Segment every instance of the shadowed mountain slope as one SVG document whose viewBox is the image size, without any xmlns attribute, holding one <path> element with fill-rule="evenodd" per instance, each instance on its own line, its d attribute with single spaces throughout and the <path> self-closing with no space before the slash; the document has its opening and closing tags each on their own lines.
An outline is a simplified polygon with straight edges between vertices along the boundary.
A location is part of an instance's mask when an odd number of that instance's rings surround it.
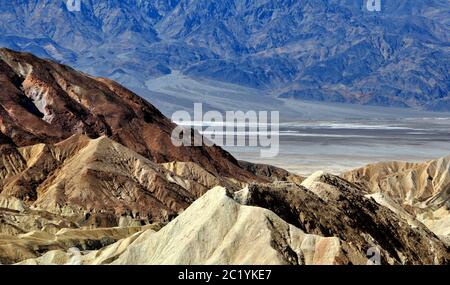
<svg viewBox="0 0 450 285">
<path fill-rule="evenodd" d="M 194 79 L 206 78 L 259 89 L 259 93 L 269 93 L 274 97 L 321 101 L 418 108 L 437 111 L 450 111 L 449 61 L 450 55 L 448 47 L 450 26 L 448 19 L 450 8 L 448 0 L 432 0 L 422 1 L 408 0 L 382 1 L 381 12 L 369 12 L 366 7 L 367 0 L 251 0 L 247 1 L 221 0 L 177 0 L 165 1 L 143 0 L 119 0 L 99 1 L 81 0 L 80 12 L 69 12 L 63 0 L 11 0 L 0 2 L 0 45 L 60 61 L 92 74 L 116 80 L 150 99 L 153 93 L 145 88 L 149 79 L 180 71 Z M 244 96 L 233 101 L 243 103 Z M 158 107 L 162 109 L 166 105 L 161 103 Z"/>
<path fill-rule="evenodd" d="M 17 146 L 24 146 L 39 143 L 56 143 L 75 134 L 83 134 L 95 138 L 105 135 L 157 163 L 174 161 L 193 162 L 198 164 L 214 174 L 245 180 L 254 179 L 254 175 L 240 167 L 238 163 L 230 154 L 218 147 L 175 147 L 171 141 L 171 133 L 176 126 L 153 106 L 135 94 L 115 82 L 105 79 L 92 77 L 76 71 L 66 66 L 37 58 L 30 54 L 20 53 L 0 48 L 0 119 L 1 141 L 11 142 Z"/>
</svg>

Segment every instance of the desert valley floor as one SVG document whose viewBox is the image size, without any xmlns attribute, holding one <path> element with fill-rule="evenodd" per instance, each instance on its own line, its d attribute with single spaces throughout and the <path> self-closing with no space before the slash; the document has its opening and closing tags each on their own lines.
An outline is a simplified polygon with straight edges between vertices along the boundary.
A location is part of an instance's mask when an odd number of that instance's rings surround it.
<svg viewBox="0 0 450 285">
<path fill-rule="evenodd" d="M 450 154 L 450 117 L 444 117 L 440 114 L 427 113 L 425 118 L 401 118 L 397 119 L 389 118 L 322 120 L 309 120 L 285 122 L 280 125 L 280 153 L 276 157 L 260 159 L 259 154 L 259 148 L 245 147 L 224 147 L 239 159 L 249 161 L 274 165 L 301 175 L 308 175 L 320 170 L 336 174 L 372 163 L 386 161 L 401 161 L 418 162 L 442 157 Z"/>
</svg>

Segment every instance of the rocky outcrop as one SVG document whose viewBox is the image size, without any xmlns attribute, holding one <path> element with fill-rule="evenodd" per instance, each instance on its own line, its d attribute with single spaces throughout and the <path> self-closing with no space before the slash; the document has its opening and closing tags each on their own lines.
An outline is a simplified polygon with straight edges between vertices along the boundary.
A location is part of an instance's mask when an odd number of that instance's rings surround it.
<svg viewBox="0 0 450 285">
<path fill-rule="evenodd" d="M 68 250 L 69 248 L 76 247 L 85 250 L 92 250 L 104 247 L 143 229 L 141 226 L 116 228 L 103 228 L 91 229 L 86 227 L 82 228 L 70 218 L 29 207 L 22 201 L 16 198 L 0 195 L 0 264 L 9 264 L 17 262 L 30 258 L 37 258 L 47 251 L 56 250 Z M 160 227 L 156 224 L 149 227 L 157 229 Z"/>
<path fill-rule="evenodd" d="M 4 165 L 3 177 L 0 181 L 2 185 L 2 195 L 16 198 L 32 207 L 70 218 L 80 226 L 109 227 L 168 221 L 190 205 L 196 199 L 203 195 L 211 186 L 220 185 L 238 187 L 239 183 L 229 180 L 218 178 L 194 163 L 176 163 L 159 165 L 104 136 L 94 140 L 82 135 L 77 135 L 54 145 L 42 144 L 19 148 L 11 148 L 11 152 L 2 154 Z"/>
<path fill-rule="evenodd" d="M 151 230 L 152 227 L 158 229 L 158 226 L 147 226 L 143 227 L 110 228 L 88 229 L 63 229 L 53 234 L 46 231 L 33 231 L 23 234 L 15 236 L 7 235 L 0 235 L 0 260 L 1 264 L 10 264 L 20 262 L 26 259 L 31 259 L 40 257 L 42 253 L 54 251 L 76 251 L 97 250 L 108 246 L 120 240 L 133 235 L 144 230 Z"/>
<path fill-rule="evenodd" d="M 215 176 L 195 163 L 186 163 L 178 162 L 159 165 L 104 136 L 97 139 L 91 139 L 82 135 L 74 135 L 68 139 L 53 145 L 42 144 L 18 148 L 10 147 L 10 152 L 2 153 L 3 169 L 1 183 L 3 196 L 14 197 L 26 205 L 64 217 L 69 218 L 79 226 L 105 227 L 138 225 L 156 222 L 168 222 L 186 208 L 209 189 L 217 185 L 222 185 L 237 189 L 241 186 L 240 182 Z"/>
<path fill-rule="evenodd" d="M 214 176 L 214 175 L 198 165 L 194 163 L 190 162 L 173 162 L 161 164 L 162 167 L 172 172 L 177 176 L 182 178 L 184 180 L 179 180 L 176 182 L 180 184 L 187 189 L 191 189 L 196 196 L 198 198 L 208 191 L 209 189 L 213 188 L 218 185 L 225 186 L 229 189 L 234 190 L 238 190 L 242 188 L 246 183 L 230 178 L 218 176 Z M 185 185 L 184 183 L 189 183 Z"/>
<path fill-rule="evenodd" d="M 351 183 L 330 174 L 317 173 L 304 181 L 303 186 L 252 185 L 238 192 L 231 192 L 219 186 L 209 191 L 194 203 L 175 219 L 158 231 L 150 230 L 142 231 L 97 251 L 76 253 L 77 264 L 271 264 L 448 264 L 450 260 L 449 248 L 420 222 L 415 221 L 414 225 L 386 207 L 380 205 L 373 199 L 365 197 L 364 190 Z M 74 259 L 74 253 L 56 249 L 38 258 L 26 260 L 20 264 L 71 264 Z"/>
<path fill-rule="evenodd" d="M 450 156 L 422 163 L 390 162 L 385 162 L 369 165 L 365 167 L 344 173 L 342 177 L 363 187 L 385 202 L 390 199 L 392 207 L 401 208 L 409 214 L 422 222 L 429 227 L 432 231 L 440 236 L 445 240 L 448 240 L 450 233 Z"/>
<path fill-rule="evenodd" d="M 349 248 L 346 244 L 336 237 L 325 238 L 320 236 L 306 234 L 301 230 L 287 223 L 271 211 L 261 208 L 246 206 L 237 203 L 224 188 L 218 187 L 211 190 L 201 198 L 195 202 L 182 214 L 158 232 L 145 231 L 96 252 L 92 252 L 78 256 L 81 264 L 100 264 L 104 263 L 119 264 L 345 264 L 349 262 L 346 251 L 342 248 Z M 38 259 L 26 261 L 22 264 L 64 264 L 69 262 L 72 255 L 58 251 L 52 251 Z M 126 249 L 122 250 L 125 243 Z"/>
<path fill-rule="evenodd" d="M 375 164 L 371 164 L 365 167 L 347 172 L 342 175 L 343 178 L 358 184 L 368 189 L 373 193 L 378 192 L 382 192 L 387 194 L 398 202 L 403 204 L 407 204 L 413 206 L 424 206 L 428 205 L 441 206 L 447 201 L 450 195 L 450 155 L 443 158 L 422 163 L 392 162 L 383 162 Z"/>
<path fill-rule="evenodd" d="M 54 144 L 75 134 L 84 134 L 92 138 L 107 136 L 157 163 L 162 163 L 175 161 L 194 162 L 214 174 L 241 180 L 257 179 L 253 174 L 241 168 L 231 155 L 219 147 L 175 147 L 171 141 L 171 132 L 177 126 L 164 116 L 153 106 L 135 94 L 111 80 L 92 77 L 74 70 L 69 67 L 35 57 L 30 54 L 16 52 L 6 49 L 0 49 L 0 141 L 21 146 L 26 146 L 41 143 Z"/>
<path fill-rule="evenodd" d="M 365 191 L 353 184 L 333 175 L 322 173 L 316 173 L 303 182 L 303 187 L 276 187 L 255 185 L 239 194 L 240 200 L 246 204 L 266 208 L 271 210 L 285 220 L 309 234 L 315 234 L 325 236 L 335 236 L 348 243 L 354 252 L 365 253 L 372 248 L 378 248 L 381 254 L 381 262 L 385 264 L 435 264 L 450 263 L 450 258 L 448 248 L 440 239 L 419 222 L 416 226 L 411 226 L 408 221 L 387 208 L 378 204 L 375 200 L 365 197 Z M 365 262 L 356 257 L 349 259 L 358 264 Z"/>
<path fill-rule="evenodd" d="M 245 161 L 239 161 L 239 165 L 243 168 L 249 171 L 257 176 L 262 177 L 268 178 L 271 182 L 285 182 L 300 185 L 305 178 L 301 176 L 292 173 L 288 171 L 281 168 L 270 165 L 264 164 L 257 164 Z"/>
</svg>

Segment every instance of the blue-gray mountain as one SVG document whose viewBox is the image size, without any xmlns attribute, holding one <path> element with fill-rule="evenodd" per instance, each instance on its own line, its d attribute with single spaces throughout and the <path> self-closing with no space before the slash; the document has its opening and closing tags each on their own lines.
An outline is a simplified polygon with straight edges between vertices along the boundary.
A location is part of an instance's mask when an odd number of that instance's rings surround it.
<svg viewBox="0 0 450 285">
<path fill-rule="evenodd" d="M 275 97 L 402 107 L 410 107 L 450 112 L 450 0 L 382 0 L 382 12 L 370 12 L 365 9 L 366 0 L 128 0 L 81 0 L 81 12 L 69 12 L 63 0 L 1 0 L 0 5 L 0 45 L 54 59 L 95 75 L 110 77 L 133 89 L 144 90 L 147 79 L 164 75 L 176 70 L 194 78 L 205 78 L 257 88 Z"/>
</svg>

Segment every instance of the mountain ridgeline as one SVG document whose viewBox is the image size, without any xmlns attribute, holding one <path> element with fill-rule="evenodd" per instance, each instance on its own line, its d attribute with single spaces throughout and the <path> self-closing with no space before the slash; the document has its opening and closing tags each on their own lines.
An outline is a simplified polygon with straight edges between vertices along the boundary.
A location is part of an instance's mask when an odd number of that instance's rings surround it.
<svg viewBox="0 0 450 285">
<path fill-rule="evenodd" d="M 13 0 L 0 2 L 0 45 L 18 50 L 26 51 L 67 64 L 94 75 L 114 79 L 134 90 L 145 90 L 145 80 L 178 71 L 193 78 L 206 78 L 256 88 L 275 97 L 282 98 L 403 107 L 411 107 L 437 111 L 449 111 L 450 69 L 450 25 L 449 20 L 450 4 L 448 0 L 415 1 L 411 0 L 383 1 L 381 12 L 371 12 L 366 9 L 366 1 L 334 0 L 273 1 L 269 0 L 234 1 L 230 0 L 175 0 L 159 1 L 147 0 L 103 1 L 81 0 L 81 11 L 69 12 L 63 0 Z M 148 97 L 152 95 L 148 90 L 142 94 Z"/>
<path fill-rule="evenodd" d="M 345 173 L 340 177 L 319 171 L 306 178 L 272 166 L 238 161 L 220 147 L 174 147 L 169 139 L 175 125 L 147 101 L 113 81 L 88 75 L 66 66 L 25 53 L 0 48 L 0 264 L 259 264 L 449 264 L 449 200 L 450 164 L 449 157 L 423 163 L 381 163 Z M 379 252 L 379 261 L 367 260 L 370 252 Z"/>
</svg>

